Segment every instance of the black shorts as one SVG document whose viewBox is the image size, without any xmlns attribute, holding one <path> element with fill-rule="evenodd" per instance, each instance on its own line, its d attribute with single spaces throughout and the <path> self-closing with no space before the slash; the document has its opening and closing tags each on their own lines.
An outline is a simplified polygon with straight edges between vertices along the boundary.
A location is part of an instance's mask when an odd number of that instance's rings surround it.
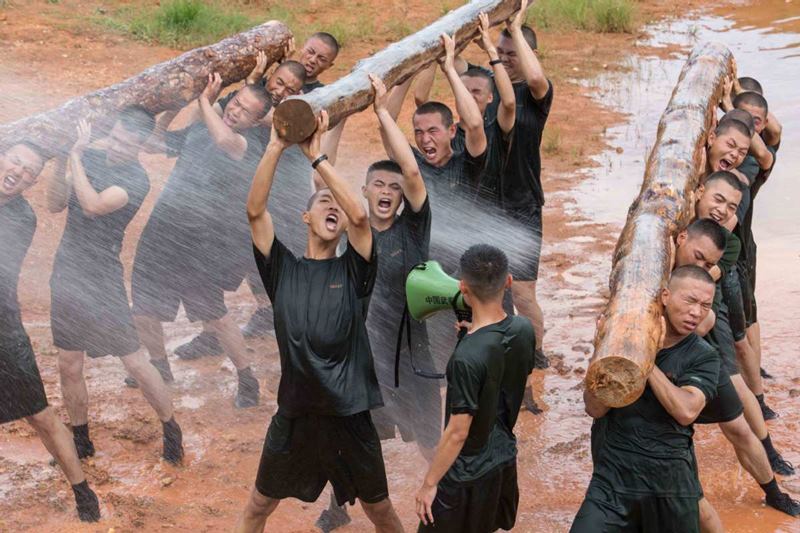
<svg viewBox="0 0 800 533">
<path fill-rule="evenodd" d="M 151 317 L 163 322 L 175 321 L 180 304 L 183 304 L 187 317 L 191 321 L 207 321 L 220 319 L 227 314 L 223 289 L 211 273 L 214 269 L 214 257 L 206 254 L 198 254 L 198 243 L 187 233 L 174 230 L 174 226 L 156 220 L 149 221 L 140 239 L 134 261 L 131 286 L 133 314 Z"/>
<path fill-rule="evenodd" d="M 317 500 L 327 482 L 331 482 L 338 505 L 354 504 L 356 499 L 373 504 L 388 498 L 388 487 L 380 441 L 368 411 L 345 417 L 308 415 L 296 418 L 288 418 L 278 413 L 274 415 L 268 429 L 255 482 L 256 489 L 264 496 L 275 499 L 293 497 L 306 502 L 313 502 Z"/>
<path fill-rule="evenodd" d="M 519 499 L 516 464 L 515 460 L 493 470 L 475 481 L 467 483 L 455 483 L 443 480 L 438 484 L 437 493 L 432 505 L 433 524 L 426 525 L 419 523 L 418 532 L 438 531 L 436 532 L 487 533 L 500 529 L 511 530 L 515 524 Z"/>
<path fill-rule="evenodd" d="M 31 344 L 28 336 L 21 327 L 19 332 L 3 332 L 0 341 L 0 424 L 13 421 L 39 413 L 48 406 L 46 395 L 40 376 Z"/>
<path fill-rule="evenodd" d="M 616 492 L 604 482 L 592 478 L 584 500 L 573 522 L 570 533 L 629 533 L 648 532 L 671 533 L 700 533 L 699 497 L 652 496 L 648 495 L 627 495 Z"/>
<path fill-rule="evenodd" d="M 91 268 L 76 272 L 73 267 L 56 260 L 50 282 L 51 290 L 51 304 L 50 319 L 54 346 L 64 350 L 85 352 L 90 357 L 96 358 L 108 355 L 123 356 L 136 352 L 140 346 L 124 284 L 122 266 L 118 258 L 111 258 L 102 265 L 96 264 Z"/>
<path fill-rule="evenodd" d="M 746 337 L 746 330 L 747 326 L 745 310 L 743 301 L 742 284 L 740 280 L 744 275 L 740 276 L 737 267 L 733 266 L 722 281 L 721 286 L 724 300 L 727 307 L 727 315 L 728 321 L 734 341 L 738 342 Z"/>
<path fill-rule="evenodd" d="M 510 261 L 509 270 L 515 280 L 520 281 L 536 281 L 538 277 L 543 235 L 542 226 L 542 207 L 536 207 L 532 212 L 522 215 L 512 214 L 512 218 L 519 222 L 527 233 L 527 237 L 524 242 L 514 243 L 514 247 L 525 249 L 525 252 L 519 260 Z"/>
<path fill-rule="evenodd" d="M 751 283 L 752 276 L 749 272 L 741 274 L 739 277 L 746 326 L 749 327 L 757 322 L 757 306 Z"/>
<path fill-rule="evenodd" d="M 733 384 L 727 372 L 725 375 L 720 374 L 720 381 L 717 387 L 716 396 L 711 402 L 708 402 L 697 418 L 695 423 L 702 424 L 711 424 L 728 422 L 733 420 L 744 413 L 743 405 Z"/>
</svg>

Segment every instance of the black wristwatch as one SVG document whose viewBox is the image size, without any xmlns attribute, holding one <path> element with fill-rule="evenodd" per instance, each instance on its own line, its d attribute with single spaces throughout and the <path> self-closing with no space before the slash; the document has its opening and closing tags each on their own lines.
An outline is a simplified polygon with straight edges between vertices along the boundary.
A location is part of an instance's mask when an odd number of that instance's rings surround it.
<svg viewBox="0 0 800 533">
<path fill-rule="evenodd" d="M 321 154 L 318 158 L 314 160 L 311 164 L 312 169 L 316 169 L 320 163 L 321 164 L 324 161 L 328 160 L 328 158 L 327 154 Z"/>
</svg>

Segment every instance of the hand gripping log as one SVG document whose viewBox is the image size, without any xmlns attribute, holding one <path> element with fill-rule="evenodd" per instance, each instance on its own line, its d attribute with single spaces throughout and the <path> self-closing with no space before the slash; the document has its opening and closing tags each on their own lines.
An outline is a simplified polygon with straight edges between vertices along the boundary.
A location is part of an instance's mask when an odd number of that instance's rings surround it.
<svg viewBox="0 0 800 533">
<path fill-rule="evenodd" d="M 478 15 L 486 11 L 493 26 L 504 21 L 520 9 L 520 0 L 475 0 L 450 12 L 429 26 L 391 45 L 374 55 L 357 63 L 348 75 L 331 84 L 304 95 L 286 99 L 275 110 L 273 122 L 278 133 L 290 142 L 301 142 L 309 137 L 316 129 L 316 117 L 322 109 L 328 112 L 331 125 L 352 114 L 363 110 L 372 103 L 372 87 L 367 74 L 373 73 L 383 80 L 388 88 L 404 81 L 421 69 L 429 65 L 445 52 L 439 38 L 443 32 L 453 36 L 458 49 L 463 49 L 479 32 Z"/>
<path fill-rule="evenodd" d="M 594 354 L 585 377 L 585 385 L 604 405 L 611 407 L 623 407 L 635 401 L 644 390 L 647 378 L 653 367 L 662 334 L 660 293 L 670 275 L 671 261 L 670 252 L 672 239 L 694 216 L 693 192 L 706 168 L 706 141 L 722 94 L 725 76 L 734 74 L 733 54 L 724 46 L 716 43 L 703 43 L 694 49 L 684 67 L 669 103 L 660 121 L 656 141 L 648 160 L 640 193 L 633 203 L 613 256 L 610 280 L 610 299 L 599 321 L 594 342 Z"/>
<path fill-rule="evenodd" d="M 264 50 L 270 63 L 280 59 L 292 34 L 287 26 L 277 21 L 271 21 L 213 44 L 189 51 L 169 61 L 152 66 L 143 72 L 122 82 L 70 100 L 61 106 L 11 123 L 0 125 L 0 146 L 27 138 L 35 141 L 51 149 L 56 156 L 65 154 L 75 141 L 75 127 L 81 117 L 100 124 L 107 124 L 109 118 L 113 118 L 114 112 L 128 105 L 141 105 L 153 113 L 181 108 L 199 95 L 206 86 L 208 73 L 219 72 L 225 85 L 244 79 L 255 65 L 257 53 Z"/>
</svg>

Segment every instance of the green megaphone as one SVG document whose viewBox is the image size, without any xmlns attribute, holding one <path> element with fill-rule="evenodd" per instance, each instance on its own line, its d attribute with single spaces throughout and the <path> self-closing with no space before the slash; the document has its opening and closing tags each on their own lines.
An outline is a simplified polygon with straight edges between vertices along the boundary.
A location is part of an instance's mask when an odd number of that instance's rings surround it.
<svg viewBox="0 0 800 533">
<path fill-rule="evenodd" d="M 458 314 L 470 313 L 471 309 L 465 302 L 459 288 L 459 281 L 445 273 L 439 263 L 433 259 L 414 266 L 406 278 L 406 296 L 409 313 L 415 320 L 422 321 L 442 310 L 449 310 L 454 311 Z"/>
</svg>

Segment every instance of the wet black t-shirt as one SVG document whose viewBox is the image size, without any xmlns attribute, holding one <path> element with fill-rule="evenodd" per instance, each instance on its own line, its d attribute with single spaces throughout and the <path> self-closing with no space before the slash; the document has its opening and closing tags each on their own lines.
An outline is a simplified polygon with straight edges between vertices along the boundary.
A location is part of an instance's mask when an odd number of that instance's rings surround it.
<svg viewBox="0 0 800 533">
<path fill-rule="evenodd" d="M 119 187 L 127 193 L 128 201 L 122 208 L 102 216 L 90 217 L 85 215 L 73 188 L 68 203 L 68 213 L 64 231 L 55 260 L 54 270 L 63 273 L 63 269 L 78 270 L 80 275 L 86 275 L 86 270 L 95 265 L 99 259 L 106 257 L 116 258 L 121 250 L 126 228 L 137 212 L 149 191 L 150 185 L 146 171 L 137 160 L 117 165 L 109 165 L 105 151 L 89 149 L 85 151 L 81 159 L 85 173 L 93 189 L 99 193 L 111 187 Z"/>
<path fill-rule="evenodd" d="M 366 301 L 372 292 L 378 267 L 374 246 L 371 260 L 367 261 L 356 252 L 349 243 L 343 256 L 322 260 L 314 260 L 295 256 L 276 238 L 267 258 L 253 245 L 253 250 L 262 281 L 273 306 L 274 324 L 281 362 L 281 376 L 278 394 L 279 413 L 290 418 L 307 415 L 348 416 L 382 406 L 381 396 L 374 368 L 366 326 Z"/>
<path fill-rule="evenodd" d="M 503 185 L 503 171 L 510 146 L 509 141 L 513 132 L 507 135 L 503 131 L 495 118 L 490 120 L 485 116 L 485 123 L 484 127 L 487 143 L 484 168 L 480 175 L 479 182 L 477 186 L 479 197 L 495 205 L 502 207 L 503 203 L 502 189 Z M 466 151 L 466 134 L 459 124 L 456 131 L 456 135 L 452 142 L 454 152 Z"/>
<path fill-rule="evenodd" d="M 698 476 L 693 444 L 693 425 L 685 426 L 678 423 L 661 404 L 648 384 L 643 393 L 634 403 L 622 408 L 613 408 L 592 426 L 592 445 L 594 464 L 593 476 L 603 480 L 619 494 L 684 497 L 698 497 L 702 494 Z M 705 396 L 707 402 L 715 397 L 720 363 L 719 357 L 715 349 L 695 334 L 691 334 L 675 345 L 657 353 L 655 364 L 677 387 L 690 386 L 698 388 Z"/>
<path fill-rule="evenodd" d="M 381 383 L 390 383 L 394 378 L 394 360 L 397 336 L 405 304 L 405 280 L 411 269 L 428 258 L 431 229 L 431 209 L 427 198 L 418 212 L 414 212 L 405 198 L 403 210 L 390 227 L 383 231 L 373 231 L 376 253 L 380 258 L 375 286 L 370 301 L 367 322 L 367 328 L 371 335 L 371 343 L 375 357 L 375 364 Z M 415 354 L 427 349 L 427 333 L 424 323 L 412 320 L 412 332 L 411 337 Z"/>
<path fill-rule="evenodd" d="M 752 224 L 755 198 L 758 192 L 770 175 L 775 165 L 777 151 L 777 147 L 768 146 L 767 149 L 773 154 L 773 165 L 767 170 L 761 169 L 754 157 L 748 155 L 738 169 L 750 180 L 750 187 L 743 194 L 743 200 L 737 212 L 739 223 L 734 231 L 742 243 L 742 250 L 739 261 L 742 266 L 742 273 L 747 268 L 754 268 L 756 253 L 756 246 L 752 230 Z M 743 206 L 745 194 L 747 198 L 747 205 Z"/>
<path fill-rule="evenodd" d="M 541 181 L 541 167 L 540 148 L 544 127 L 549 114 L 553 99 L 553 85 L 548 80 L 549 90 L 541 100 L 535 100 L 526 82 L 513 83 L 517 108 L 515 124 L 506 168 L 502 174 L 505 178 L 502 188 L 502 196 L 505 207 L 522 218 L 528 218 L 536 208 L 543 206 L 545 202 Z"/>
<path fill-rule="evenodd" d="M 457 345 L 447 367 L 446 425 L 452 415 L 469 414 L 473 416 L 467 439 L 459 455 L 446 474 L 445 479 L 456 483 L 473 481 L 487 474 L 495 468 L 515 459 L 517 453 L 515 437 L 513 431 L 522 401 L 527 378 L 533 368 L 533 352 L 535 337 L 532 325 L 526 317 L 508 316 L 502 321 L 482 328 L 462 338 Z"/>
<path fill-rule="evenodd" d="M 24 258 L 30 246 L 36 229 L 37 221 L 36 215 L 30 205 L 24 197 L 18 195 L 0 206 L 0 341 L 16 342 L 19 337 L 25 335 L 21 320 L 17 294 L 18 280 Z"/>
</svg>

